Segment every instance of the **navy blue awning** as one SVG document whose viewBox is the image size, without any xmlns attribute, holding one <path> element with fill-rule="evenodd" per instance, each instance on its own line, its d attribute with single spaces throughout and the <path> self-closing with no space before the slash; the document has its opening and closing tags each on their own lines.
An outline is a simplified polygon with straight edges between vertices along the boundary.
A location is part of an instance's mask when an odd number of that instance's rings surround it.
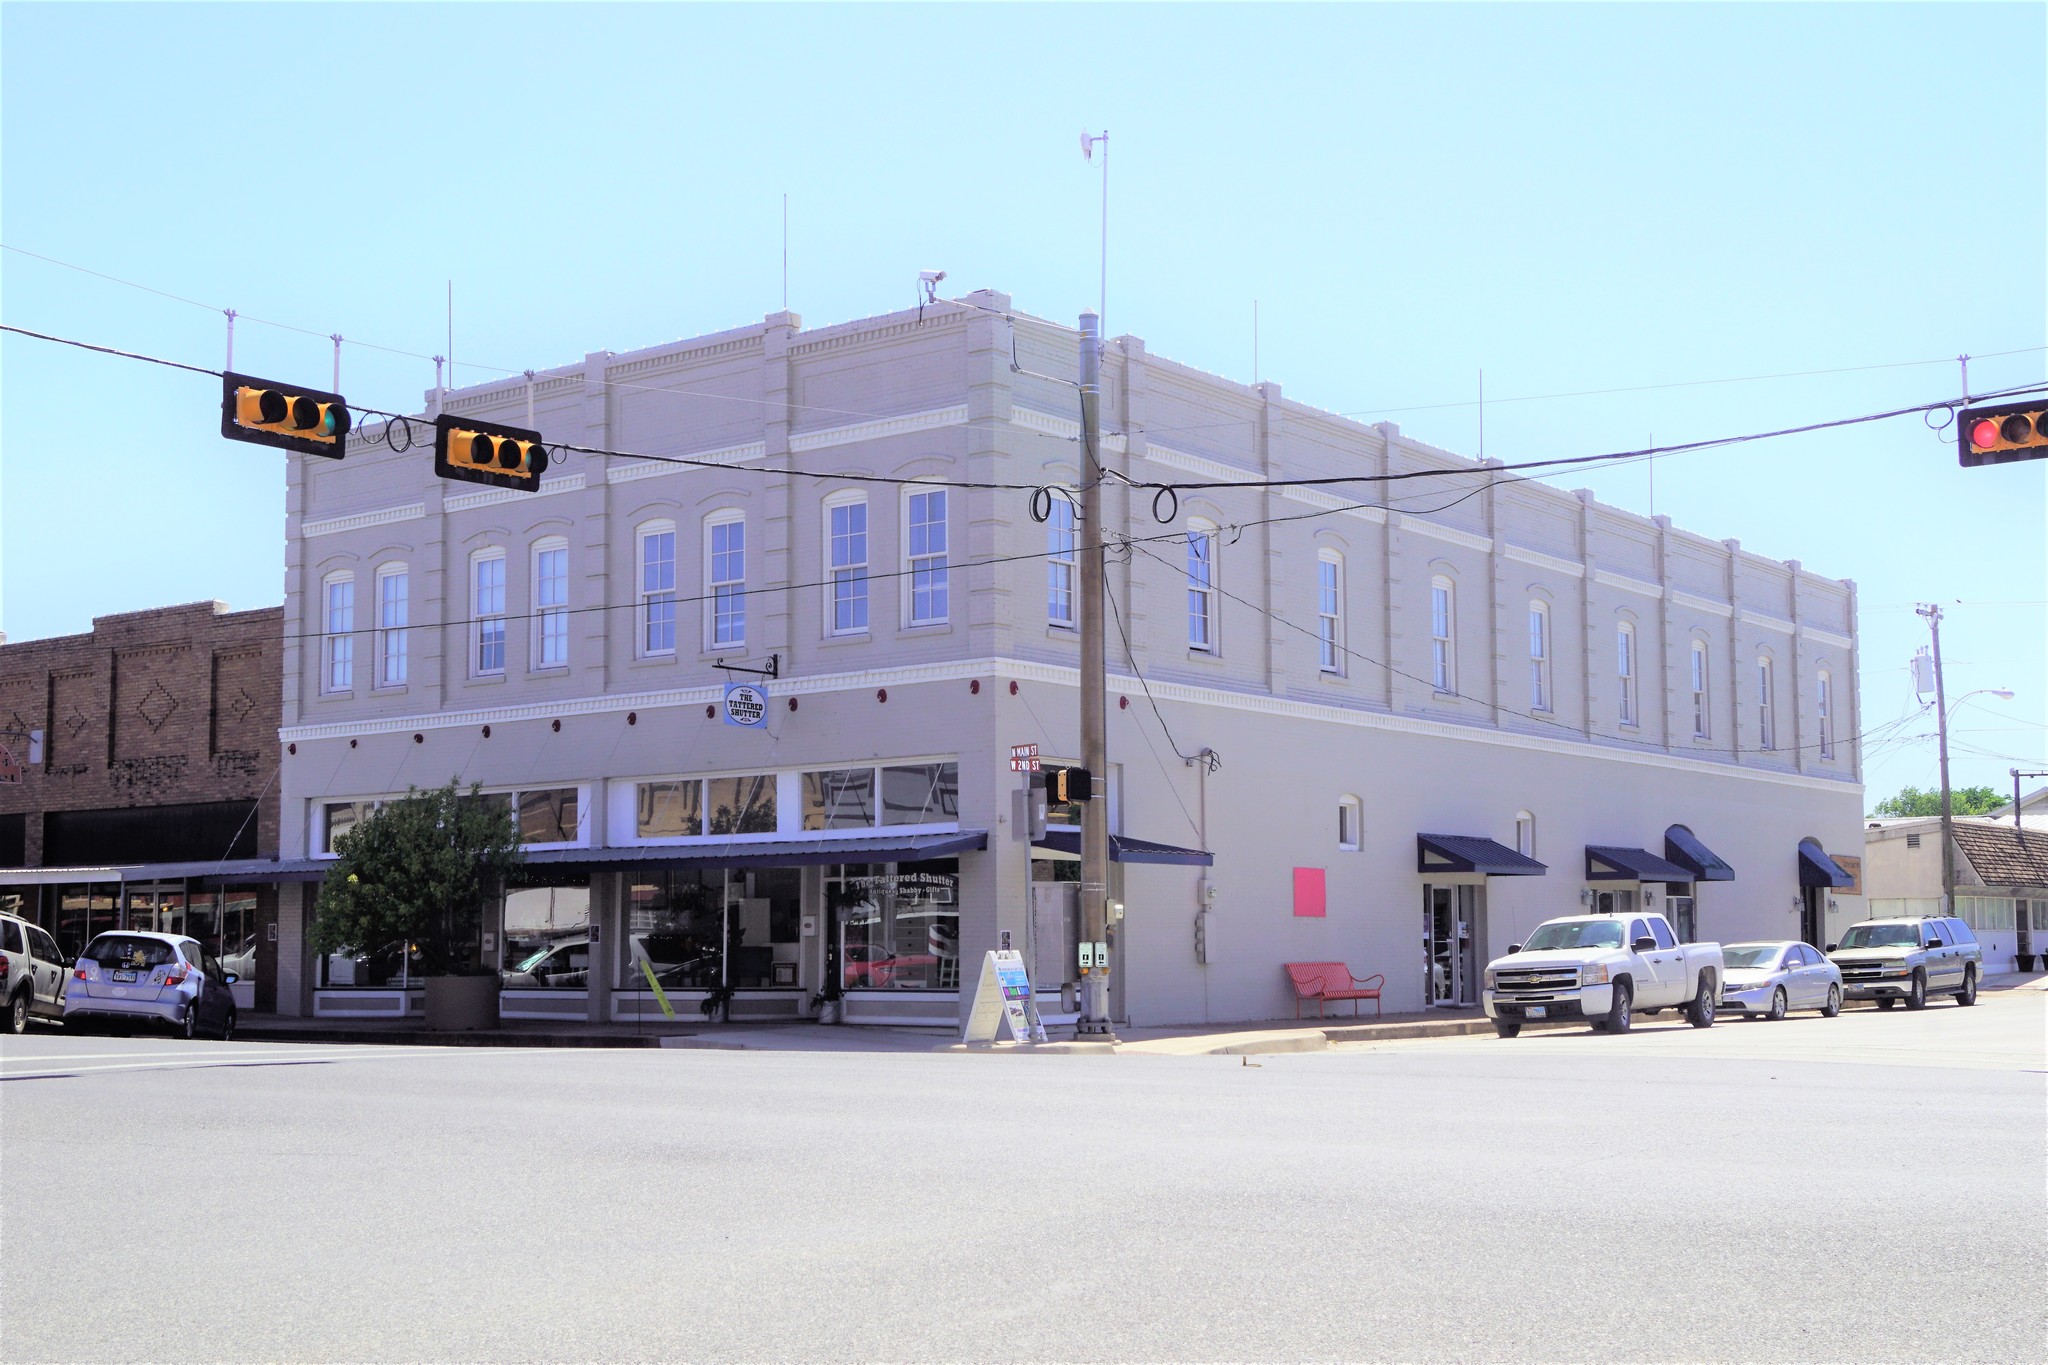
<svg viewBox="0 0 2048 1365">
<path fill-rule="evenodd" d="M 545 850 L 526 854 L 526 865 L 581 865 L 595 867 L 640 867 L 677 869 L 731 867 L 772 867 L 848 863 L 912 862 L 986 849 L 987 831 L 978 830 L 861 837 L 794 838 L 672 845 Z"/>
<path fill-rule="evenodd" d="M 1640 848 L 1589 845 L 1584 848 L 1587 881 L 1618 881 L 1683 882 L 1691 879 L 1687 869 Z"/>
<path fill-rule="evenodd" d="M 1493 840 L 1482 837 L 1435 834 L 1418 834 L 1418 872 L 1481 873 L 1488 875 L 1545 875 L 1547 866 Z"/>
<path fill-rule="evenodd" d="M 1830 857 L 1815 840 L 1809 838 L 1801 841 L 1798 847 L 1800 884 L 1802 888 L 1815 887 L 1842 888 L 1854 885 L 1856 880 Z"/>
<path fill-rule="evenodd" d="M 1213 854 L 1205 851 L 1113 834 L 1109 837 L 1111 861 L 1133 864 L 1141 864 L 1208 867 L 1213 865 Z M 1034 841 L 1034 848 L 1072 857 L 1080 856 L 1081 830 L 1068 826 L 1054 826 L 1047 829 L 1045 835 Z"/>
<path fill-rule="evenodd" d="M 1686 826 L 1673 824 L 1665 833 L 1665 857 L 1685 869 L 1691 875 L 1686 879 L 1697 882 L 1734 880 L 1735 875 L 1733 868 L 1705 846 Z"/>
</svg>

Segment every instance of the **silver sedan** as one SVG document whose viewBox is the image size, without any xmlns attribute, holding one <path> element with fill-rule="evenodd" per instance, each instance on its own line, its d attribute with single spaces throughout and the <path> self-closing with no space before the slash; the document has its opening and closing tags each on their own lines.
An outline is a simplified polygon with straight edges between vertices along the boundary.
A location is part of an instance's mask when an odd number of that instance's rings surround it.
<svg viewBox="0 0 2048 1365">
<path fill-rule="evenodd" d="M 1811 946 L 1794 940 L 1723 945 L 1725 972 L 1722 994 L 1722 1009 L 1781 1021 L 1791 1009 L 1817 1009 L 1825 1018 L 1839 1015 L 1843 999 L 1841 970 Z"/>
</svg>

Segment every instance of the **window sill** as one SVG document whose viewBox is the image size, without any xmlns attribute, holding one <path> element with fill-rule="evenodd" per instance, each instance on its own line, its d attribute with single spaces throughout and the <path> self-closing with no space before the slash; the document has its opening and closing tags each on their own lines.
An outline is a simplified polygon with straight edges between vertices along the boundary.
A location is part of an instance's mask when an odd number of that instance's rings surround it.
<svg viewBox="0 0 2048 1365">
<path fill-rule="evenodd" d="M 506 684 L 507 675 L 503 673 L 493 673 L 495 674 L 473 675 L 464 680 L 463 686 L 493 686 Z"/>
<path fill-rule="evenodd" d="M 1432 695 L 1436 700 L 1455 702 L 1464 700 L 1461 694 L 1453 690 L 1433 689 Z"/>
<path fill-rule="evenodd" d="M 669 666 L 674 666 L 677 662 L 676 656 L 672 654 L 638 656 L 629 663 L 627 667 L 636 669 Z"/>
<path fill-rule="evenodd" d="M 354 689 L 343 691 L 334 691 L 322 690 L 316 694 L 316 701 L 320 702 L 333 701 L 341 701 L 353 699 L 355 695 Z"/>
<path fill-rule="evenodd" d="M 1195 646 L 1189 646 L 1187 650 L 1187 657 L 1189 661 L 1203 661 L 1211 663 L 1221 663 L 1220 651 L 1213 648 L 1206 648 Z"/>
<path fill-rule="evenodd" d="M 841 645 L 869 643 L 872 637 L 870 631 L 857 631 L 859 632 L 828 633 L 820 643 L 828 647 Z"/>
<path fill-rule="evenodd" d="M 395 682 L 373 686 L 370 695 L 379 697 L 392 696 L 404 696 L 409 690 L 409 682 Z"/>
<path fill-rule="evenodd" d="M 569 675 L 571 671 L 570 666 L 565 663 L 561 664 L 538 665 L 530 667 L 527 671 L 528 677 L 564 677 Z"/>
</svg>

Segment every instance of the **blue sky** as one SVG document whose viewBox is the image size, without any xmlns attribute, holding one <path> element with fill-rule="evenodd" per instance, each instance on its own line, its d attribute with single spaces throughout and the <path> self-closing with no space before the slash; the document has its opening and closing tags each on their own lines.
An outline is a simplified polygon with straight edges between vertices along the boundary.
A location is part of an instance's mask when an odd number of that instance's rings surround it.
<svg viewBox="0 0 2048 1365">
<path fill-rule="evenodd" d="M 1965 351 L 1974 391 L 2042 380 L 2048 360 L 2048 125 L 2037 71 L 2048 33 L 2041 5 L 1569 6 L 120 6 L 5 4 L 0 18 L 0 315 L 7 323 L 215 367 L 224 359 L 222 307 L 238 309 L 237 369 L 320 384 L 343 334 L 342 389 L 360 404 L 414 409 L 444 346 L 451 278 L 461 383 L 743 324 L 782 306 L 782 202 L 789 195 L 789 304 L 814 327 L 908 305 L 919 269 L 947 269 L 947 289 L 1002 288 L 1031 313 L 1068 322 L 1097 299 L 1100 179 L 1076 146 L 1082 128 L 1111 131 L 1108 325 L 1181 362 L 1250 381 L 1258 301 L 1258 374 L 1296 398 L 1475 453 L 1483 368 L 1486 454 L 1515 461 L 1732 435 L 1955 397 Z M 2006 786 L 2009 767 L 2048 769 L 2048 462 L 1960 471 L 1951 438 L 1913 418 L 1658 460 L 1653 507 L 1687 528 L 1860 584 L 1866 726 L 1913 711 L 1905 660 L 1926 635 L 1910 604 L 1942 601 L 1951 694 L 2009 686 L 2014 702 L 1975 697 L 1956 708 L 1955 781 Z M 15 640 L 88 629 L 93 615 L 215 596 L 244 608 L 282 599 L 282 471 L 277 452 L 218 439 L 213 381 L 8 337 L 0 341 L 0 628 Z M 1935 776 L 1928 722 L 1866 752 L 1871 799 Z M 1558 477 L 1625 508 L 1652 510 L 1652 474 L 1640 464 Z M 181 302 L 48 263 L 28 251 L 184 298 Z"/>
</svg>

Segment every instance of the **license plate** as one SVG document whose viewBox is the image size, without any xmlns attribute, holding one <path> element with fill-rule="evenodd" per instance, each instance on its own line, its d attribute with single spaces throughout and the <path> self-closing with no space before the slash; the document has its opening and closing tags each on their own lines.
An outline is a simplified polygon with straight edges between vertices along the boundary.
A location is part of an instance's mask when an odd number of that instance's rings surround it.
<svg viewBox="0 0 2048 1365">
<path fill-rule="evenodd" d="M 115 971 L 113 974 L 113 980 L 120 982 L 134 982 L 138 979 L 136 971 Z"/>
<path fill-rule="evenodd" d="M 1527 1018 L 1547 1018 L 1547 1007 L 1536 1005 L 1526 1007 L 1525 1014 Z"/>
</svg>

